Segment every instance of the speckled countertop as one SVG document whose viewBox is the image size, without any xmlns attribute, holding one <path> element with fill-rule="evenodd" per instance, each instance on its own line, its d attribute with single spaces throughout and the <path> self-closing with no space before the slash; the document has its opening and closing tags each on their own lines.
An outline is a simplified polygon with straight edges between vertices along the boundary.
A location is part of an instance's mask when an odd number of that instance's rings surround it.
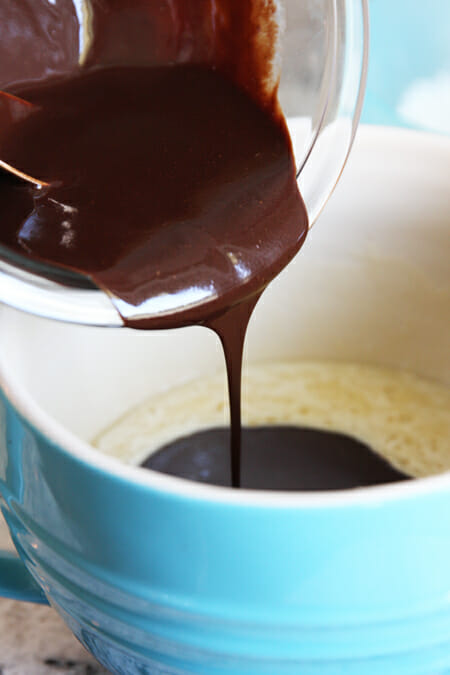
<svg viewBox="0 0 450 675">
<path fill-rule="evenodd" d="M 0 675 L 104 675 L 108 672 L 97 663 L 76 640 L 54 610 L 48 607 L 2 599 L 0 599 Z M 0 515 L 0 548 L 12 548 L 6 526 Z"/>
</svg>

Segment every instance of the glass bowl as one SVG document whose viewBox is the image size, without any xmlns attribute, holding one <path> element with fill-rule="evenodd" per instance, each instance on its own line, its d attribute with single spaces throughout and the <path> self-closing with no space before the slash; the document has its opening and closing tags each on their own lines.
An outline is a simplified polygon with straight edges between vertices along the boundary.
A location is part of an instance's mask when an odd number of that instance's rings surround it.
<svg viewBox="0 0 450 675">
<path fill-rule="evenodd" d="M 338 180 L 347 159 L 355 134 L 361 110 L 366 78 L 368 43 L 368 15 L 367 0 L 286 0 L 282 5 L 284 19 L 281 46 L 281 71 L 279 97 L 290 131 L 298 174 L 299 187 L 307 208 L 310 225 L 315 222 Z M 32 8 L 29 3 L 3 3 L 0 9 L 1 40 L 0 45 L 0 89 L 5 90 L 23 81 L 40 80 L 57 75 L 68 74 L 83 67 L 89 53 L 91 0 L 62 0 L 56 4 L 42 0 L 34 0 Z M 119 326 L 124 323 L 109 297 L 86 277 L 62 268 L 32 261 L 0 245 L 0 300 L 18 309 L 49 318 L 96 326 Z M 164 303 L 156 302 L 155 314 L 167 313 Z M 214 298 L 206 295 L 198 299 L 199 304 Z"/>
</svg>

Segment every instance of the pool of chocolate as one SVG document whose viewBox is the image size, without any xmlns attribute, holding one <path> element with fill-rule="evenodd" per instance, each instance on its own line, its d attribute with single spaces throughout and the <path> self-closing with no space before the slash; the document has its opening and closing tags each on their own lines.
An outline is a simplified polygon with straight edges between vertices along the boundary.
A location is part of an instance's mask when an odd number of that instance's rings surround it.
<svg viewBox="0 0 450 675">
<path fill-rule="evenodd" d="M 395 467 L 366 444 L 348 435 L 325 430 L 283 425 L 242 428 L 241 466 L 241 487 L 246 489 L 303 491 L 348 489 L 394 482 L 408 479 L 407 475 Z M 226 428 L 214 428 L 200 431 L 173 441 L 152 454 L 142 465 L 149 469 L 199 482 L 222 486 L 231 486 L 229 455 L 230 431 Z"/>
</svg>

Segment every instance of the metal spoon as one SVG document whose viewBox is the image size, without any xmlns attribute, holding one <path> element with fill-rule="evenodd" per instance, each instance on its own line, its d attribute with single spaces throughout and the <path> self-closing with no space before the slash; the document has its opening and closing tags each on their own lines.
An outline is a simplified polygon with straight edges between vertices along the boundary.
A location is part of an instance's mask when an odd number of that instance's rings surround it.
<svg viewBox="0 0 450 675">
<path fill-rule="evenodd" d="M 3 134 L 7 133 L 11 125 L 25 118 L 36 110 L 36 106 L 29 102 L 6 92 L 0 91 L 0 155 L 1 153 L 1 142 Z M 0 167 L 13 174 L 17 177 L 34 185 L 40 188 L 50 185 L 47 182 L 31 176 L 28 174 L 13 166 L 4 159 L 0 158 Z"/>
</svg>

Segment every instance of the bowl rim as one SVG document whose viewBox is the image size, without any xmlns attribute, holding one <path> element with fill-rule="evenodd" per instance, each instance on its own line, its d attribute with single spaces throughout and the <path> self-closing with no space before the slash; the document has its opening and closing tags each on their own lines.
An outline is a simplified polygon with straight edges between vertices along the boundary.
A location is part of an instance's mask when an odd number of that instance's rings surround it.
<svg viewBox="0 0 450 675">
<path fill-rule="evenodd" d="M 36 403 L 32 396 L 15 377 L 5 358 L 0 353 L 0 385 L 5 397 L 26 421 L 54 444 L 59 451 L 95 470 L 99 470 L 122 482 L 175 497 L 197 501 L 217 503 L 223 505 L 262 508 L 300 509 L 346 508 L 354 506 L 376 506 L 392 501 L 402 501 L 444 492 L 450 492 L 450 471 L 437 475 L 384 485 L 341 490 L 305 492 L 291 492 L 236 489 L 202 484 L 126 464 L 118 459 L 102 453 L 67 429 Z M 373 148 L 378 154 L 385 143 L 396 143 L 399 147 L 423 145 L 447 154 L 450 160 L 450 137 L 425 132 L 388 127 L 361 126 L 361 140 L 367 149 Z"/>
</svg>

